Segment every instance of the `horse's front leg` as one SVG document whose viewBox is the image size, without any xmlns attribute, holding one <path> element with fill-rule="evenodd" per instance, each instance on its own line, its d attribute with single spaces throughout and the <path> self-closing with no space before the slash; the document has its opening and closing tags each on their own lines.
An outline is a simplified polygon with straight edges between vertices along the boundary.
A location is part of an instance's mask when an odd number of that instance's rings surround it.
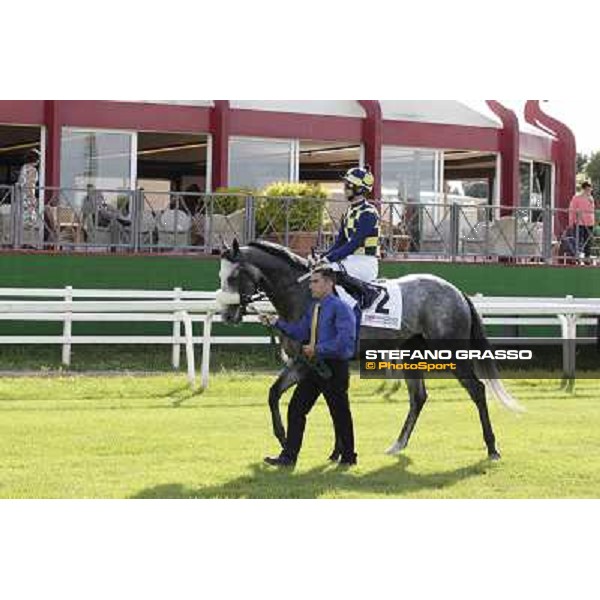
<svg viewBox="0 0 600 600">
<path fill-rule="evenodd" d="M 282 395 L 289 389 L 298 382 L 301 376 L 301 367 L 292 361 L 290 361 L 279 374 L 276 381 L 274 382 L 269 391 L 269 405 L 272 421 L 273 433 L 284 449 L 286 440 L 286 432 L 282 421 L 279 402 Z"/>
</svg>

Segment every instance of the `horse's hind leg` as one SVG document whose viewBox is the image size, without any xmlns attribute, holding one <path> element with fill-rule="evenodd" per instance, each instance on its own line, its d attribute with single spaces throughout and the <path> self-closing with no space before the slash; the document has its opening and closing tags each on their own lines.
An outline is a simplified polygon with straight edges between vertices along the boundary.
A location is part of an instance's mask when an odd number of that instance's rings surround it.
<svg viewBox="0 0 600 600">
<path fill-rule="evenodd" d="M 412 375 L 408 379 L 407 377 L 406 382 L 409 394 L 410 409 L 397 441 L 385 452 L 389 455 L 395 455 L 407 447 L 411 435 L 424 405 L 427 399 L 427 393 L 422 376 Z"/>
<path fill-rule="evenodd" d="M 478 410 L 483 433 L 484 440 L 487 447 L 489 458 L 493 460 L 499 460 L 501 456 L 496 447 L 496 443 L 487 406 L 485 385 L 476 377 L 472 362 L 467 365 L 463 363 L 458 365 L 455 374 L 457 378 L 466 390 L 468 391 Z"/>
</svg>

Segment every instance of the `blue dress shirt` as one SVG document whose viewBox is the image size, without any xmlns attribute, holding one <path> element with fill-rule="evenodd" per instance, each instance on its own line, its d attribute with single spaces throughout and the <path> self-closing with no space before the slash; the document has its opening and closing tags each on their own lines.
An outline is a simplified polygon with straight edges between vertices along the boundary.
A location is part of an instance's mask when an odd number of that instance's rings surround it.
<svg viewBox="0 0 600 600">
<path fill-rule="evenodd" d="M 321 306 L 318 323 L 315 352 L 317 359 L 326 359 L 349 360 L 354 356 L 356 343 L 356 318 L 353 310 L 335 295 L 331 293 L 320 301 Z M 309 306 L 307 310 L 300 320 L 294 323 L 289 323 L 280 319 L 275 323 L 275 327 L 296 341 L 306 344 L 310 339 L 313 308 L 317 301 L 315 299 Z"/>
</svg>

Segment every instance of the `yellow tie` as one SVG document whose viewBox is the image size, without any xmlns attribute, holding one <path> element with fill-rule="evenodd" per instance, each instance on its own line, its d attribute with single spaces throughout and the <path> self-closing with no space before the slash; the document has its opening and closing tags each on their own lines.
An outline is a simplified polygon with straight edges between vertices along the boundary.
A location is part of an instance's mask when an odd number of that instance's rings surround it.
<svg viewBox="0 0 600 600">
<path fill-rule="evenodd" d="M 313 309 L 311 328 L 311 332 L 309 345 L 313 347 L 316 346 L 318 329 L 318 324 L 320 309 L 321 308 L 320 303 L 316 303 Z"/>
</svg>

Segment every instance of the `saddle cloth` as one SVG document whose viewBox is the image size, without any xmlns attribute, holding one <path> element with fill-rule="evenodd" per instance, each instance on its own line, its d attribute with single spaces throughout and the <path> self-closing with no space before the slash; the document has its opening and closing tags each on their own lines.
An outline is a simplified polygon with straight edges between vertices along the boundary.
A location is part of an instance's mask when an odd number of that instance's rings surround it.
<svg viewBox="0 0 600 600">
<path fill-rule="evenodd" d="M 383 288 L 381 292 L 373 304 L 363 311 L 361 323 L 364 326 L 387 329 L 400 329 L 402 321 L 402 293 L 397 281 L 378 280 L 371 283 Z"/>
</svg>

